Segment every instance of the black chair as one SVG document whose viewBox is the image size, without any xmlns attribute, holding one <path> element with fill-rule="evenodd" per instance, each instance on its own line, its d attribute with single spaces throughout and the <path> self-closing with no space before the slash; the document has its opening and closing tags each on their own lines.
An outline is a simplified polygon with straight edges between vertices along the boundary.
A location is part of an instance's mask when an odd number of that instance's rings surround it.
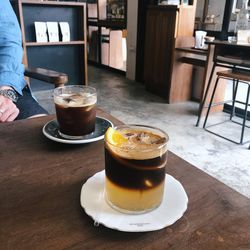
<svg viewBox="0 0 250 250">
<path fill-rule="evenodd" d="M 250 70 L 236 69 L 232 69 L 234 70 L 229 70 L 217 72 L 217 77 L 216 82 L 213 89 L 211 98 L 209 103 L 208 108 L 203 126 L 205 130 L 218 136 L 225 139 L 238 144 L 243 144 L 249 141 L 244 141 L 244 136 L 245 128 L 250 128 L 249 126 L 246 126 L 246 122 L 248 117 L 248 107 L 250 106 L 249 102 L 250 92 Z M 210 111 L 212 106 L 215 106 L 223 104 L 223 103 L 213 103 L 213 101 L 216 91 L 220 79 L 233 80 L 233 85 L 232 100 L 229 100 L 232 104 L 232 106 L 229 120 L 217 123 L 212 125 L 206 126 Z M 208 129 L 209 128 L 217 125 L 217 126 L 223 123 L 229 121 L 233 122 L 240 125 L 241 125 L 241 134 L 239 142 L 224 136 Z M 238 103 L 245 105 L 244 112 L 242 118 L 243 119 L 242 123 L 239 122 L 232 119 L 235 117 L 235 104 Z M 244 84 L 248 86 L 247 91 L 246 99 L 245 102 L 236 99 L 237 95 L 237 92 L 239 84 Z M 225 103 L 229 101 L 223 102 Z"/>
<path fill-rule="evenodd" d="M 68 76 L 67 74 L 51 70 L 40 68 L 26 68 L 25 71 L 25 76 L 35 79 L 43 81 L 49 83 L 54 84 L 56 88 L 57 87 L 62 86 L 68 82 Z"/>
<path fill-rule="evenodd" d="M 204 96 L 200 105 L 196 125 L 198 128 L 202 114 L 202 112 L 205 107 L 206 100 L 208 96 L 209 91 L 211 87 L 212 80 L 215 72 L 216 67 L 221 67 L 229 69 L 246 68 L 250 68 L 250 62 L 249 55 L 246 55 L 245 51 L 243 50 L 239 47 L 229 47 L 221 45 L 216 45 L 215 48 L 213 60 L 213 64 Z"/>
</svg>

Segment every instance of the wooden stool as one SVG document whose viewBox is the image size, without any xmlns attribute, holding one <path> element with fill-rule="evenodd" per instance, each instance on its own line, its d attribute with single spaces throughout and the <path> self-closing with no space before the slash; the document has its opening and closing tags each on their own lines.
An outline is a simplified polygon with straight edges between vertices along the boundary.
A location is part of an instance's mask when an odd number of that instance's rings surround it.
<svg viewBox="0 0 250 250">
<path fill-rule="evenodd" d="M 246 125 L 247 116 L 248 112 L 247 110 L 248 106 L 250 106 L 249 102 L 250 90 L 250 72 L 249 70 L 241 69 L 236 69 L 232 70 L 229 70 L 217 72 L 217 77 L 216 81 L 209 104 L 205 119 L 203 126 L 204 129 L 220 137 L 235 143 L 239 144 L 243 144 L 247 142 L 247 141 L 243 143 L 244 133 Z M 231 121 L 238 124 L 242 126 L 240 141 L 239 142 L 232 140 L 212 131 L 206 128 L 210 127 L 221 124 L 219 123 L 212 125 L 210 125 L 206 127 L 207 120 L 210 112 L 211 107 L 223 104 L 224 103 L 213 103 L 213 99 L 215 95 L 216 89 L 218 85 L 220 78 L 226 79 L 229 80 L 233 80 L 233 95 L 232 100 L 229 101 L 232 102 L 232 108 L 230 116 L 230 121 Z M 243 122 L 241 123 L 232 120 L 235 114 L 235 103 L 238 103 L 246 105 L 245 106 L 243 117 Z M 245 102 L 242 102 L 236 99 L 237 92 L 239 83 L 242 83 L 248 85 L 247 95 L 246 100 Z"/>
</svg>

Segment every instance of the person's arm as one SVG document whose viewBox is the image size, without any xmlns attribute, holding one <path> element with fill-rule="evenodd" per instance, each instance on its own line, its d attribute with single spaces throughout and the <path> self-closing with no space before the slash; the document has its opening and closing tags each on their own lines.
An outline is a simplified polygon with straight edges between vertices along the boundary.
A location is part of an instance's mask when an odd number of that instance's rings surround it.
<svg viewBox="0 0 250 250">
<path fill-rule="evenodd" d="M 22 95 L 22 90 L 26 84 L 24 78 L 24 66 L 22 63 L 23 52 L 22 45 L 21 33 L 19 25 L 16 17 L 9 0 L 1 0 L 0 3 L 0 88 L 7 87 L 15 89 L 18 93 Z"/>
<path fill-rule="evenodd" d="M 24 74 L 24 67 L 22 63 L 23 50 L 22 49 L 22 42 L 20 28 L 17 19 L 13 10 L 10 4 L 9 0 L 0 0 L 0 90 L 13 89 L 22 95 L 22 90 L 25 85 Z M 3 95 L 0 95 L 0 122 L 13 121 L 17 116 L 19 112 L 16 106 L 11 99 Z"/>
</svg>

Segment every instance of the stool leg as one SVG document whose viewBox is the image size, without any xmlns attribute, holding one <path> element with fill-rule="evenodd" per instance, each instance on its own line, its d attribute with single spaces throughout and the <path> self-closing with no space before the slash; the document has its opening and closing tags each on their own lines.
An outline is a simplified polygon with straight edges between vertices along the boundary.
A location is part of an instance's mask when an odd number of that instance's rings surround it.
<svg viewBox="0 0 250 250">
<path fill-rule="evenodd" d="M 219 75 L 216 80 L 216 81 L 212 94 L 209 104 L 205 119 L 203 126 L 203 128 L 205 128 L 209 113 L 210 113 L 210 111 L 214 97 L 218 84 L 219 79 Z"/>
<path fill-rule="evenodd" d="M 236 81 L 236 87 L 235 84 L 235 78 L 233 81 L 233 97 L 232 108 L 230 116 L 230 120 L 232 120 L 232 118 L 235 114 L 235 102 L 237 93 L 239 80 Z"/>
<path fill-rule="evenodd" d="M 248 106 L 250 91 L 250 86 L 249 84 L 248 89 L 246 100 L 245 109 L 243 122 L 242 127 L 242 129 L 240 143 L 241 144 L 243 143 L 244 133 L 246 120 L 247 118 L 248 109 L 247 111 Z"/>
<path fill-rule="evenodd" d="M 202 113 L 205 103 L 208 93 L 208 91 L 209 91 L 212 79 L 216 65 L 214 62 L 209 79 L 205 93 L 204 98 L 203 98 L 201 103 L 199 107 L 198 116 L 196 126 L 197 127 L 199 126 L 200 120 Z"/>
</svg>

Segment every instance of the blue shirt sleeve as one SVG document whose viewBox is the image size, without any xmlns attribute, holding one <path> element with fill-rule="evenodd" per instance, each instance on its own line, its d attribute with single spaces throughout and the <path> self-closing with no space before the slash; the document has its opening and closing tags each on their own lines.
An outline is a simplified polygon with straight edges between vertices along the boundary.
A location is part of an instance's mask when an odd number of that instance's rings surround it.
<svg viewBox="0 0 250 250">
<path fill-rule="evenodd" d="M 0 86 L 10 86 L 14 88 L 19 94 L 22 94 L 22 90 L 26 84 L 24 77 L 24 66 L 22 63 L 23 52 L 22 45 L 22 40 L 20 28 L 15 14 L 9 1 L 10 0 L 0 0 Z"/>
</svg>

